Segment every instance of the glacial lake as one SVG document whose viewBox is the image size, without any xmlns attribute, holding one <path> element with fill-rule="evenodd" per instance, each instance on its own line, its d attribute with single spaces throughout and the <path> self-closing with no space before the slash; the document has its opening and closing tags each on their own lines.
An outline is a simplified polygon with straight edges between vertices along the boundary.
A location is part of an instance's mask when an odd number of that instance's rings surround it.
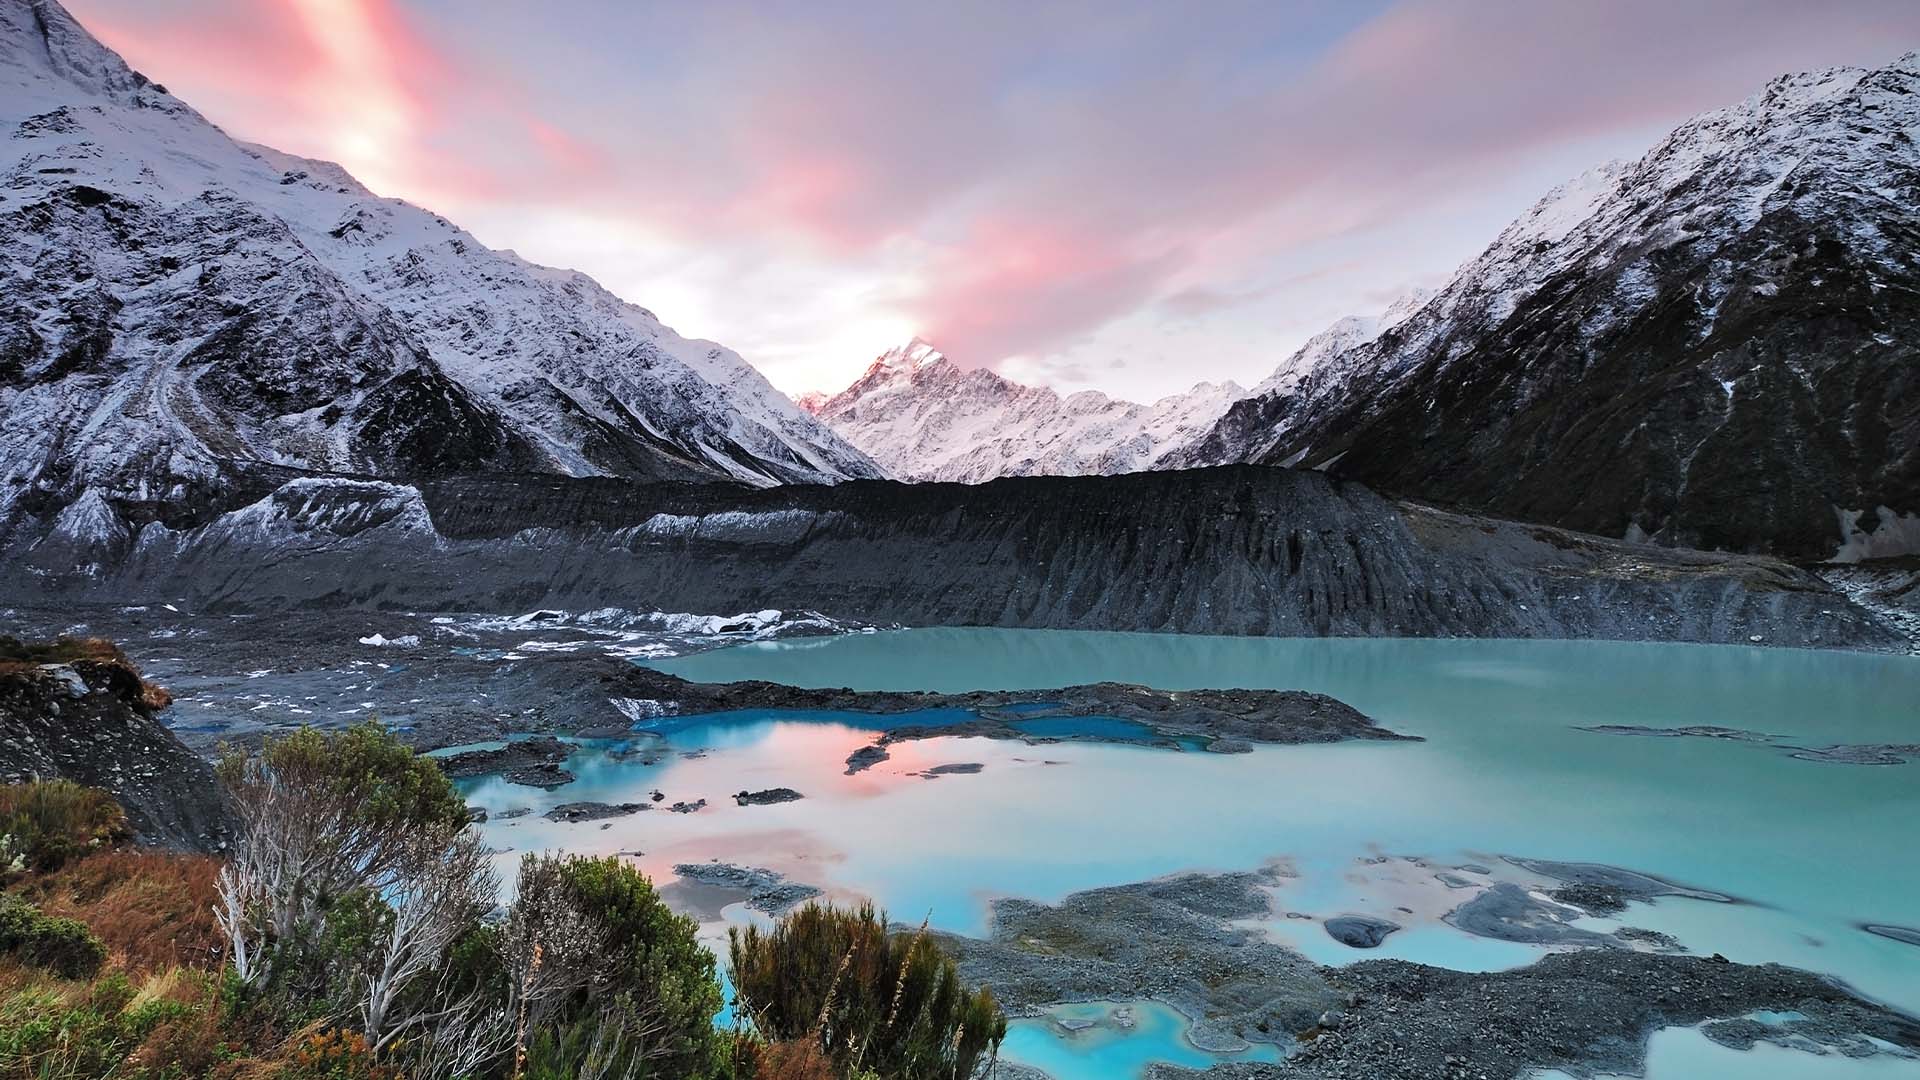
<svg viewBox="0 0 1920 1080">
<path fill-rule="evenodd" d="M 655 763 L 610 755 L 618 744 L 583 743 L 569 766 L 580 779 L 551 793 L 488 779 L 463 783 L 507 869 L 523 850 L 625 852 L 662 882 L 678 863 L 718 860 L 773 869 L 843 900 L 869 896 L 900 920 L 980 935 L 996 895 L 1055 901 L 1072 892 L 1181 872 L 1287 868 L 1262 931 L 1324 964 L 1390 956 L 1473 971 L 1526 965 L 1544 948 L 1463 933 L 1439 918 L 1457 902 L 1435 872 L 1468 865 L 1526 883 L 1510 856 L 1612 864 L 1745 901 L 1733 904 L 1669 896 L 1578 925 L 1604 932 L 1625 924 L 1669 933 L 1696 954 L 1787 964 L 1837 976 L 1868 996 L 1920 1013 L 1920 947 L 1865 932 L 1866 923 L 1920 928 L 1920 763 L 1875 765 L 1796 759 L 1793 748 L 1920 743 L 1920 658 L 1852 653 L 1607 642 L 1240 638 L 978 629 L 926 629 L 742 645 L 649 663 L 700 682 L 764 678 L 803 686 L 942 690 L 1043 688 L 1111 680 L 1168 688 L 1290 688 L 1325 692 L 1424 742 L 1261 747 L 1236 755 L 1093 743 L 940 738 L 893 744 L 891 760 L 849 777 L 844 759 L 893 721 L 847 713 L 748 712 L 642 721 Z M 1016 1021 L 1004 1056 L 1043 1067 L 1060 1080 L 1131 1075 L 1150 1059 L 1200 1066 L 1219 1059 L 1186 1043 L 1179 1014 L 1150 1003 L 1130 1003 L 1138 1022 L 1069 1035 L 1047 1019 Z M 1654 1080 L 1715 1076 L 1920 1077 L 1920 1062 L 1880 1056 L 1857 1061 L 1766 1046 L 1728 1051 L 1688 1028 L 1657 1035 L 1648 1066 Z M 655 788 L 671 800 L 708 799 L 700 813 L 646 812 L 604 822 L 550 823 L 538 813 L 563 801 L 644 801 Z M 1329 938 L 1318 920 L 1345 912 L 1382 915 L 1406 926 L 1374 950 L 1354 950 Z M 1660 737 L 1581 730 L 1598 726 L 1731 728 L 1766 738 Z M 798 803 L 736 807 L 731 792 L 785 786 L 806 794 Z M 727 923 L 764 917 L 733 904 L 707 926 L 716 941 Z M 934 765 L 980 763 L 980 773 L 924 777 Z"/>
</svg>

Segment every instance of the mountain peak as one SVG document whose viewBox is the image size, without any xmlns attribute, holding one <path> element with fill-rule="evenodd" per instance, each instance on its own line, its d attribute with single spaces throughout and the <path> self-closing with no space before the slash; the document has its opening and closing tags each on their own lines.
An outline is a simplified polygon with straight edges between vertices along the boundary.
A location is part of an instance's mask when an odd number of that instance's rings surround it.
<svg viewBox="0 0 1920 1080">
<path fill-rule="evenodd" d="M 883 369 L 912 371 L 946 359 L 943 353 L 923 338 L 916 335 L 907 344 L 891 349 L 876 359 L 875 366 Z"/>
<path fill-rule="evenodd" d="M 171 97 L 164 88 L 128 66 L 117 54 L 103 44 L 54 0 L 27 0 L 23 3 L 0 4 L 0 64 L 25 72 L 38 72 L 69 84 L 95 96 L 132 104 L 143 98 Z"/>
</svg>

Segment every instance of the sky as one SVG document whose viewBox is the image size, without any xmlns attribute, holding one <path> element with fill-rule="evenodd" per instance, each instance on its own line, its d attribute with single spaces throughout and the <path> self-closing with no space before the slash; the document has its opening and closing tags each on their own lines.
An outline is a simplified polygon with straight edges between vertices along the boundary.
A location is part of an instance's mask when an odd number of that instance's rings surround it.
<svg viewBox="0 0 1920 1080">
<path fill-rule="evenodd" d="M 1920 45 L 1920 4 L 1909 0 L 1333 0 L 1018 3 L 428 0 L 64 0 L 99 38 L 235 136 L 343 164 L 373 190 L 440 211 L 492 246 L 589 274 L 682 332 L 732 346 L 787 392 L 844 388 L 883 350 L 921 335 L 966 367 L 989 366 L 1017 379 L 1149 401 L 1208 379 L 1255 384 L 1312 334 L 1346 314 L 1375 314 L 1408 288 L 1436 285 L 1549 188 L 1607 160 L 1637 156 L 1689 115 L 1740 101 L 1777 74 L 1841 64 L 1878 65 Z"/>
</svg>

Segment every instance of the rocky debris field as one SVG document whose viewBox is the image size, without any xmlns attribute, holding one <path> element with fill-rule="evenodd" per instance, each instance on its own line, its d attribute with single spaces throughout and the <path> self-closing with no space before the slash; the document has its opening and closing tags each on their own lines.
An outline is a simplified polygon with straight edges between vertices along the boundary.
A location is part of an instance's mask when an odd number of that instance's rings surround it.
<svg viewBox="0 0 1920 1080">
<path fill-rule="evenodd" d="M 1192 1019 L 1195 1043 L 1229 1047 L 1248 1041 L 1274 1042 L 1295 1051 L 1280 1064 L 1232 1063 L 1197 1072 L 1161 1064 L 1149 1070 L 1156 1079 L 1516 1080 L 1540 1069 L 1636 1075 L 1645 1065 L 1646 1039 L 1658 1027 L 1705 1024 L 1707 1036 L 1739 1049 L 1758 1041 L 1801 1044 L 1806 1040 L 1852 1055 L 1888 1052 L 1874 1038 L 1907 1053 L 1920 1052 L 1920 1020 L 1861 998 L 1826 977 L 1785 967 L 1630 949 L 1611 938 L 1561 944 L 1602 946 L 1549 953 L 1528 967 L 1484 973 L 1462 972 L 1399 960 L 1372 960 L 1341 967 L 1318 967 L 1247 925 L 1273 914 L 1267 891 L 1285 882 L 1284 869 L 1272 866 L 1256 872 L 1188 875 L 1077 893 L 1052 906 L 1014 898 L 996 901 L 987 939 L 940 935 L 969 981 L 991 985 L 1010 1014 L 1031 1016 L 1061 1002 L 1150 998 L 1171 1004 Z M 1554 869 L 1588 886 L 1603 881 L 1639 897 L 1680 894 L 1684 887 L 1609 866 L 1512 860 Z M 1801 1017 L 1770 1024 L 1749 1019 L 1761 1010 Z"/>
</svg>

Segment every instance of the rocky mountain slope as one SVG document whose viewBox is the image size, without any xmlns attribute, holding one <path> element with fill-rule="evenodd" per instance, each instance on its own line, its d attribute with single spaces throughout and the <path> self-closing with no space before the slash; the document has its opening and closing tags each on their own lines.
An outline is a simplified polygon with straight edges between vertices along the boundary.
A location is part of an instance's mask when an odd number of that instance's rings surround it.
<svg viewBox="0 0 1920 1080">
<path fill-rule="evenodd" d="M 547 268 L 492 249 L 430 210 L 373 195 L 339 167 L 237 142 L 102 46 L 51 0 L 11 0 L 0 12 L 0 336 L 0 527 L 28 515 L 46 518 L 83 499 L 102 500 L 137 520 L 226 486 L 238 461 L 396 477 L 490 470 L 759 484 L 878 475 L 871 462 L 784 398 L 736 354 L 713 343 L 686 339 L 579 273 Z"/>
<path fill-rule="evenodd" d="M 1353 344 L 1303 376 L 1237 403 L 1211 434 L 1168 464 L 1252 461 L 1330 470 L 1400 493 L 1613 536 L 1648 536 L 1667 543 L 1818 558 L 1858 558 L 1920 550 L 1920 173 L 1920 53 L 1875 70 L 1838 69 L 1779 78 L 1749 100 L 1684 124 L 1638 161 L 1601 168 L 1551 193 L 1406 319 L 1374 339 Z"/>
<path fill-rule="evenodd" d="M 118 533 L 113 540 L 52 534 L 1 556 L 21 571 L 0 579 L 0 601 L 27 604 L 181 602 L 196 610 L 258 611 L 300 608 L 508 612 L 547 608 L 717 612 L 804 609 L 864 622 L 1281 635 L 1588 637 L 1862 647 L 1902 646 L 1897 635 L 1812 574 L 1770 558 L 1681 551 L 1391 502 L 1358 485 L 1311 472 L 1253 466 L 1112 476 L 1004 478 L 979 485 L 862 482 L 753 489 L 551 477 L 461 477 L 410 484 L 268 473 L 253 478 L 253 501 L 205 508 L 195 517 Z"/>
<path fill-rule="evenodd" d="M 988 369 L 965 370 L 921 339 L 882 354 L 856 382 L 837 395 L 806 395 L 797 402 L 879 463 L 891 477 L 902 480 L 976 483 L 1002 476 L 1051 475 L 1107 475 L 1151 468 L 1170 450 L 1207 431 L 1243 390 L 1233 383 L 1200 383 L 1189 391 L 1145 406 L 1088 390 L 1062 397 L 1051 389 L 1015 383 Z"/>
</svg>

